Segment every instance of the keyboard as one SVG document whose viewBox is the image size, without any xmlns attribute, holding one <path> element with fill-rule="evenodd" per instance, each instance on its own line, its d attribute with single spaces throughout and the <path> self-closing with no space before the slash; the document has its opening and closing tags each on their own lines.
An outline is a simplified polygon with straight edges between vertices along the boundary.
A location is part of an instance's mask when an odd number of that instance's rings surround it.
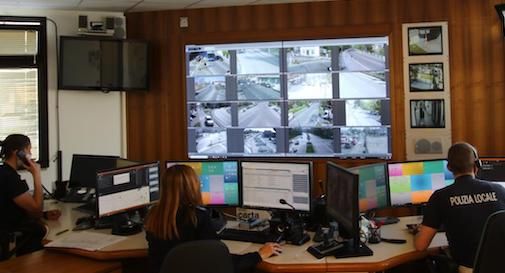
<svg viewBox="0 0 505 273">
<path fill-rule="evenodd" d="M 85 198 L 85 194 L 76 194 L 74 195 L 70 194 L 65 196 L 61 198 L 60 197 L 60 201 L 67 203 L 84 203 L 86 202 Z"/>
<path fill-rule="evenodd" d="M 275 234 L 271 234 L 267 232 L 263 231 L 253 231 L 247 230 L 231 229 L 225 228 L 218 234 L 218 238 L 222 240 L 244 241 L 245 242 L 259 243 L 262 244 L 268 242 L 278 242 L 283 238 L 279 235 Z"/>
<path fill-rule="evenodd" d="M 94 202 L 89 202 L 82 205 L 74 208 L 74 209 L 82 212 L 87 213 L 94 215 L 96 212 L 96 203 Z"/>
</svg>

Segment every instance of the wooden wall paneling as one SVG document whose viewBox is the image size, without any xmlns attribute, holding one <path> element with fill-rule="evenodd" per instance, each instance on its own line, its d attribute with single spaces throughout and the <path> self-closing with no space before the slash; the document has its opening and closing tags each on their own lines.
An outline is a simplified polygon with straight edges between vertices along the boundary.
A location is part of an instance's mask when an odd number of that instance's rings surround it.
<svg viewBox="0 0 505 273">
<path fill-rule="evenodd" d="M 269 15 L 271 18 L 271 26 L 270 30 L 277 31 L 289 28 L 290 24 L 291 24 L 291 20 L 296 20 L 292 16 L 289 8 L 286 7 L 282 8 L 275 8 L 276 5 L 272 5 L 271 8 L 271 14 Z M 288 21 L 287 18 L 291 18 Z"/>
<path fill-rule="evenodd" d="M 228 7 L 226 8 L 221 8 L 217 9 L 217 16 L 218 28 L 220 32 L 226 32 L 230 31 L 234 29 L 234 23 L 236 20 L 236 14 L 232 11 L 234 11 L 234 7 Z"/>
<path fill-rule="evenodd" d="M 332 16 L 332 12 L 328 7 L 327 5 L 320 5 L 319 3 L 315 2 L 308 2 L 307 5 L 307 13 L 309 17 L 308 21 L 309 21 L 312 27 L 323 27 L 327 26 L 329 21 L 329 17 Z"/>
<path fill-rule="evenodd" d="M 186 159 L 186 122 L 184 44 L 188 42 L 196 43 L 283 40 L 310 38 L 352 37 L 379 34 L 390 35 L 390 81 L 393 139 L 393 159 L 402 161 L 405 157 L 403 87 L 403 60 L 401 44 L 401 24 L 426 21 L 449 21 L 453 138 L 457 140 L 465 140 L 476 144 L 482 155 L 505 155 L 505 142 L 501 141 L 505 136 L 504 38 L 493 6 L 502 0 L 446 0 L 335 0 L 323 2 L 265 5 L 136 13 L 127 13 L 128 37 L 146 39 L 152 43 L 151 90 L 147 92 L 131 92 L 127 93 L 128 152 L 132 158 L 149 160 L 162 159 Z M 315 181 L 325 178 L 325 159 L 314 159 Z M 190 28 L 179 29 L 178 24 L 179 16 L 188 16 Z M 343 165 L 363 164 L 368 161 L 329 159 Z"/>
<path fill-rule="evenodd" d="M 275 6 L 282 8 L 287 8 L 286 6 L 272 5 L 257 5 L 252 7 L 253 13 L 252 11 L 253 15 L 252 20 L 248 23 L 252 26 L 250 28 L 251 30 L 260 31 L 271 31 L 270 27 L 272 24 L 271 25 L 271 20 L 273 20 L 272 16 L 271 9 Z M 285 21 L 289 18 L 284 18 Z"/>
<path fill-rule="evenodd" d="M 168 52 L 171 54 L 163 53 L 167 57 L 163 60 L 164 66 L 164 70 L 161 76 L 164 83 L 162 87 L 164 91 L 159 103 L 162 103 L 167 113 L 164 119 L 170 121 L 165 123 L 162 142 L 166 145 L 160 151 L 162 160 L 187 158 L 187 139 L 186 135 L 187 121 L 187 117 L 185 83 L 186 79 L 185 60 L 185 49 L 180 44 L 180 33 L 187 30 L 179 28 L 179 18 L 187 14 L 179 12 L 171 12 L 165 23 L 165 27 L 163 31 L 164 39 L 164 44 L 161 49 L 164 52 Z"/>
<path fill-rule="evenodd" d="M 401 25 L 396 25 L 393 29 L 390 35 L 389 52 L 389 75 L 389 85 L 391 112 L 391 134 L 393 134 L 392 139 L 392 160 L 402 160 L 406 158 L 405 143 L 405 128 L 404 115 L 405 111 L 404 106 L 403 80 L 402 73 L 403 66 L 402 49 L 402 32 Z"/>
<path fill-rule="evenodd" d="M 348 20 L 347 24 L 354 25 L 364 25 L 368 23 L 369 23 L 367 16 L 366 16 L 369 11 L 370 13 L 370 9 L 368 6 L 368 0 L 350 0 L 347 4 Z"/>
<path fill-rule="evenodd" d="M 250 6 L 246 6 L 248 7 L 234 7 L 234 11 L 233 11 L 236 15 L 236 20 L 233 24 L 237 31 L 247 31 L 251 29 L 251 24 L 249 23 L 253 20 L 254 16 L 253 11 L 255 10 Z M 284 9 L 277 9 L 278 11 Z M 281 20 L 276 20 L 279 21 Z"/>
<path fill-rule="evenodd" d="M 217 9 L 219 8 L 209 8 L 207 9 L 201 9 L 201 11 L 200 18 L 193 18 L 196 20 L 200 19 L 204 22 L 203 27 L 203 32 L 215 32 L 219 31 L 217 23 Z"/>
<path fill-rule="evenodd" d="M 464 71 L 462 68 L 466 66 L 465 52 L 469 49 L 467 36 L 465 38 L 464 21 L 466 17 L 461 6 L 462 1 L 458 0 L 450 0 L 449 15 L 450 19 L 448 23 L 450 44 L 449 43 L 450 53 L 451 81 L 451 101 L 452 107 L 451 111 L 452 121 L 452 135 L 453 141 L 461 141 L 466 134 L 466 121 L 464 116 L 463 118 L 464 113 L 460 113 L 464 109 L 468 99 L 462 91 L 465 90 L 465 83 L 466 81 Z"/>
<path fill-rule="evenodd" d="M 390 4 L 391 1 L 385 0 L 372 0 L 367 3 L 366 7 L 367 15 L 366 13 L 367 20 L 369 24 L 379 24 L 389 22 L 393 19 L 394 9 L 395 5 Z"/>
<path fill-rule="evenodd" d="M 310 27 L 309 16 L 307 11 L 308 5 L 307 3 L 301 3 L 297 4 L 293 4 L 289 5 L 289 17 L 287 18 L 289 21 L 289 27 L 292 28 L 299 28 Z"/>
<path fill-rule="evenodd" d="M 330 12 L 330 14 L 328 24 L 330 26 L 340 26 L 345 25 L 348 21 L 348 17 L 349 15 L 347 9 L 347 5 L 348 7 L 347 1 L 329 1 L 331 2 L 326 2 L 325 8 L 327 8 Z"/>
</svg>

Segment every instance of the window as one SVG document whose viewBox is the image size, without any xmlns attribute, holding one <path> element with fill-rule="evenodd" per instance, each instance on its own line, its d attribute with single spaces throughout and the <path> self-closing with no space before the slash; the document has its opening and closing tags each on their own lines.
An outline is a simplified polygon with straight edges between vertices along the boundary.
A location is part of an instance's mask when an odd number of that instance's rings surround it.
<svg viewBox="0 0 505 273">
<path fill-rule="evenodd" d="M 0 61 L 0 139 L 5 139 L 9 134 L 16 133 L 24 134 L 30 137 L 32 144 L 32 156 L 38 160 L 42 167 L 47 167 L 49 162 L 48 148 L 47 99 L 47 77 L 46 42 L 46 19 L 41 17 L 0 17 Z"/>
<path fill-rule="evenodd" d="M 301 157 L 360 157 L 389 158 L 391 154 L 390 103 L 389 96 L 388 37 L 368 37 L 347 39 L 289 41 L 203 45 L 186 45 L 188 152 L 190 158 L 259 156 L 266 157 L 278 156 Z"/>
</svg>

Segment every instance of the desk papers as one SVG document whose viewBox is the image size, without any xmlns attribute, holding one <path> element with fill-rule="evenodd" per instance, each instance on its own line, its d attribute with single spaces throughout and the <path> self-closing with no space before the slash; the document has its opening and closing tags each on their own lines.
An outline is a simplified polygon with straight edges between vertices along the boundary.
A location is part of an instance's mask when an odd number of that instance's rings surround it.
<svg viewBox="0 0 505 273">
<path fill-rule="evenodd" d="M 90 232 L 86 231 L 80 232 L 73 232 L 63 237 L 57 239 L 45 245 L 45 247 L 66 248 L 74 248 L 86 250 L 90 251 L 94 251 L 102 249 L 110 245 L 117 243 L 126 239 L 126 237 L 119 236 L 113 235 Z"/>
</svg>

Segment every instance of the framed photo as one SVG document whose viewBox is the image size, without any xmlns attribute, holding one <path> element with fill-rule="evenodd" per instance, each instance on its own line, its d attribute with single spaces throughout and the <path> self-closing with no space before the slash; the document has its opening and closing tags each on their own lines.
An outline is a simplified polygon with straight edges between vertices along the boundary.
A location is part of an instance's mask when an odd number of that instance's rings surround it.
<svg viewBox="0 0 505 273">
<path fill-rule="evenodd" d="M 409 56 L 424 55 L 443 55 L 442 27 L 443 26 L 428 26 L 426 27 L 414 27 L 408 28 L 408 50 Z"/>
<path fill-rule="evenodd" d="M 434 100 L 410 100 L 410 114 L 411 128 L 445 128 L 445 108 L 443 99 L 436 99 Z"/>
<path fill-rule="evenodd" d="M 440 91 L 444 91 L 444 70 L 443 63 L 414 63 L 409 65 L 409 90 L 412 92 L 419 92 Z"/>
</svg>

